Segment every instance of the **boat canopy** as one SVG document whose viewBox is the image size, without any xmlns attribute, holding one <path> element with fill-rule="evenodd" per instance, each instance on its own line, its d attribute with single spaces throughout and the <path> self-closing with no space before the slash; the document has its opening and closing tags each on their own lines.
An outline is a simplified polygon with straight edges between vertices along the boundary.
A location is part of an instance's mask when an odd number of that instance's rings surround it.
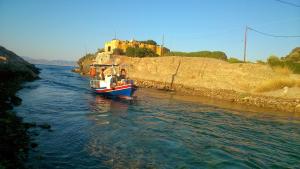
<svg viewBox="0 0 300 169">
<path fill-rule="evenodd" d="M 111 66 L 118 67 L 116 66 L 124 67 L 128 67 L 131 65 L 124 63 L 120 63 L 122 64 L 92 64 L 89 66 L 100 67 L 113 67 Z"/>
<path fill-rule="evenodd" d="M 92 64 L 89 66 L 102 67 L 108 67 L 115 66 L 119 66 L 119 64 Z"/>
</svg>

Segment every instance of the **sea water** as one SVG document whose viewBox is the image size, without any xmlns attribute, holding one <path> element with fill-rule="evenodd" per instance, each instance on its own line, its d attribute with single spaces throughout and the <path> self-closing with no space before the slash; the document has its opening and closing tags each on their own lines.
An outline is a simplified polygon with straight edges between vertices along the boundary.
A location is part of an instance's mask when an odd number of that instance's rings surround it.
<svg viewBox="0 0 300 169">
<path fill-rule="evenodd" d="M 272 112 L 266 115 L 262 112 L 252 113 L 244 111 L 237 111 L 209 105 L 196 99 L 182 99 L 173 93 L 149 89 L 139 89 L 136 93 L 137 98 L 133 102 L 106 99 L 95 94 L 90 90 L 88 78 L 75 73 L 71 72 L 72 67 L 37 65 L 41 69 L 40 80 L 25 84 L 23 89 L 18 92 L 18 96 L 23 99 L 22 105 L 14 109 L 27 122 L 34 122 L 38 124 L 51 124 L 51 130 L 36 128 L 29 129 L 33 140 L 39 146 L 30 150 L 26 166 L 30 168 L 70 168 L 75 169 L 122 168 L 300 168 L 300 124 L 299 115 L 291 114 L 284 116 L 273 116 Z"/>
</svg>

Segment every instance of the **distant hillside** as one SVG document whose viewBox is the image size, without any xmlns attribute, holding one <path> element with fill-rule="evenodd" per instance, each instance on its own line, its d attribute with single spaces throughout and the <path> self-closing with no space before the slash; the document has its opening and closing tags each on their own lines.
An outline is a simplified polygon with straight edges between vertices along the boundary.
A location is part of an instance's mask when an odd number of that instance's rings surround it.
<svg viewBox="0 0 300 169">
<path fill-rule="evenodd" d="M 74 61 L 58 60 L 53 60 L 39 59 L 35 59 L 30 57 L 24 56 L 23 57 L 24 59 L 29 62 L 33 64 L 38 64 L 53 65 L 68 66 L 75 66 L 76 64 L 76 62 Z"/>
<path fill-rule="evenodd" d="M 15 78 L 19 79 L 19 78 L 23 79 L 21 81 L 29 80 L 33 80 L 37 78 L 37 74 L 39 73 L 39 70 L 33 65 L 19 56 L 13 52 L 1 46 L 0 47 L 0 72 L 1 76 L 0 79 L 2 79 L 4 80 L 0 82 L 5 82 L 4 78 Z"/>
</svg>

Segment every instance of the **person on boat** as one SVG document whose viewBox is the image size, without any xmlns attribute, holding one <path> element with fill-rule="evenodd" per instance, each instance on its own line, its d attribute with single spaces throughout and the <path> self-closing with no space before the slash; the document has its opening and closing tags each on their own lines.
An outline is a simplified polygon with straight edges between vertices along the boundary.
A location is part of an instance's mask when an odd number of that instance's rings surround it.
<svg viewBox="0 0 300 169">
<path fill-rule="evenodd" d="M 105 80 L 105 75 L 104 74 L 105 68 L 101 68 L 101 70 L 99 74 L 99 80 Z"/>
<path fill-rule="evenodd" d="M 126 84 L 126 73 L 125 69 L 121 69 L 120 73 L 117 78 L 118 78 L 117 86 L 118 85 L 122 85 Z"/>
<path fill-rule="evenodd" d="M 120 80 L 125 79 L 126 79 L 126 73 L 125 69 L 121 69 L 119 78 Z"/>
<path fill-rule="evenodd" d="M 91 67 L 90 65 L 90 69 L 89 73 L 90 71 L 90 76 L 91 78 L 95 78 L 96 74 L 96 68 L 93 64 Z"/>
</svg>

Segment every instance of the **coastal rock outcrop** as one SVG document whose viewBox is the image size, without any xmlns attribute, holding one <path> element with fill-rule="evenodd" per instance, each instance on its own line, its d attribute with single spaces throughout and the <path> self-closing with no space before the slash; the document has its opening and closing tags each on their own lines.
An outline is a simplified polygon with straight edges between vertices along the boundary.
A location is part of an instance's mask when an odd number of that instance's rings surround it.
<svg viewBox="0 0 300 169">
<path fill-rule="evenodd" d="M 39 69 L 34 66 L 23 59 L 22 58 L 11 51 L 8 50 L 1 46 L 0 47 L 0 55 L 2 59 L 0 61 L 0 89 L 1 87 L 0 94 L 0 110 L 4 110 L 6 106 L 12 104 L 12 97 L 15 97 L 15 93 L 20 87 L 21 83 L 27 81 L 31 81 L 38 78 Z"/>
<path fill-rule="evenodd" d="M 112 56 L 113 63 L 127 65 L 128 75 L 131 78 L 135 80 L 136 84 L 141 87 L 154 88 L 184 93 L 190 95 L 196 95 L 232 102 L 230 103 L 273 109 L 280 111 L 294 112 L 297 104 L 296 99 L 299 99 L 300 96 L 291 95 L 290 90 L 287 91 L 285 95 L 281 97 L 282 93 L 281 89 L 276 94 L 272 93 L 268 95 L 261 92 L 256 92 L 255 89 L 266 81 L 278 78 L 282 76 L 272 70 L 271 66 L 251 63 L 234 63 L 234 64 L 221 60 L 209 58 L 171 56 L 159 57 L 151 57 L 141 58 L 121 56 Z M 88 69 L 81 69 L 82 74 L 88 74 Z M 294 79 L 299 78 L 299 75 L 292 75 Z"/>
<path fill-rule="evenodd" d="M 20 105 L 22 100 L 15 95 L 17 91 L 21 88 L 21 84 L 26 81 L 31 81 L 38 78 L 39 69 L 34 66 L 23 59 L 14 53 L 0 46 L 0 122 L 0 168 L 23 168 L 23 161 L 26 156 L 29 146 L 30 142 L 30 138 L 27 132 L 28 127 L 29 126 L 22 122 L 22 119 L 13 112 L 8 110 L 13 108 L 14 105 Z"/>
</svg>

